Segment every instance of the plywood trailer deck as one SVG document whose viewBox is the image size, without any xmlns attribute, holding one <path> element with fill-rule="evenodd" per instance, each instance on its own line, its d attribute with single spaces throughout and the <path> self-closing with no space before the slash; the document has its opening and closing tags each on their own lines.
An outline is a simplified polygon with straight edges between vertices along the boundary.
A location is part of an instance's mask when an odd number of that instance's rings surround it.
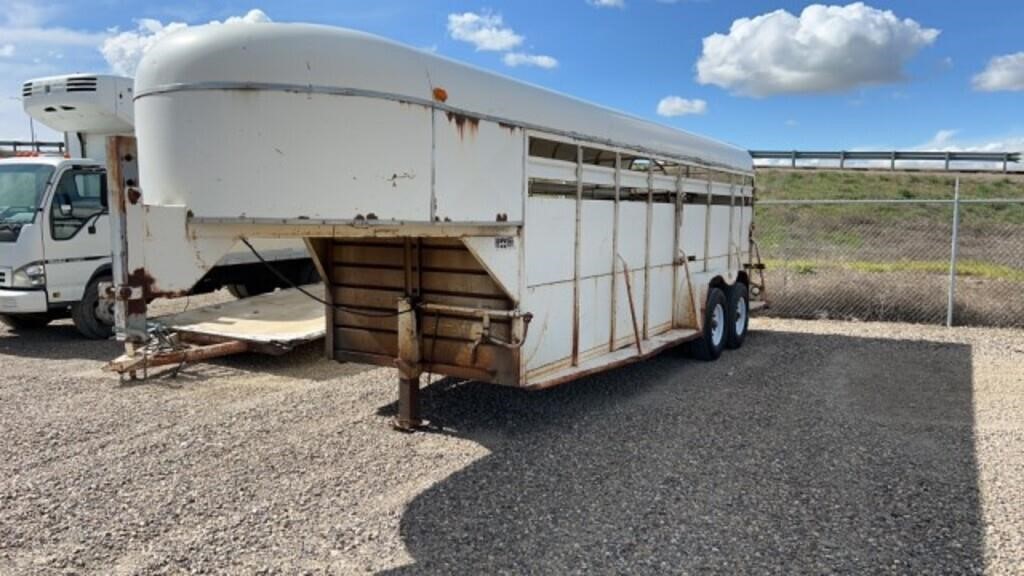
<svg viewBox="0 0 1024 576">
<path fill-rule="evenodd" d="M 121 206 L 118 319 L 131 346 L 145 339 L 145 298 L 189 289 L 209 264 L 243 237 L 304 237 L 325 282 L 326 354 L 336 359 L 398 367 L 401 426 L 419 422 L 416 395 L 424 371 L 525 388 L 542 388 L 645 357 L 691 339 L 697 355 L 711 359 L 744 341 L 751 295 L 764 288 L 753 282 L 753 165 L 746 150 L 636 118 L 355 31 L 311 25 L 261 24 L 194 28 L 166 37 L 145 56 L 135 81 L 138 154 L 125 139 L 112 142 L 122 166 L 110 185 Z"/>
</svg>

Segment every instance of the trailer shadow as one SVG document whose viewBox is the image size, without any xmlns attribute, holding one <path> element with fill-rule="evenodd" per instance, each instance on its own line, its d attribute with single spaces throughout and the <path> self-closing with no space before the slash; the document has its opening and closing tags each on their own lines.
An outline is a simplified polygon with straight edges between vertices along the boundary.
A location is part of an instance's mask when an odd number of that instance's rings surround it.
<svg viewBox="0 0 1024 576">
<path fill-rule="evenodd" d="M 81 335 L 69 321 L 60 321 L 40 329 L 17 331 L 0 328 L 0 355 L 5 355 L 52 360 L 85 360 L 108 361 L 121 353 L 123 346 L 114 340 L 90 340 Z"/>
<path fill-rule="evenodd" d="M 404 512 L 399 532 L 414 562 L 394 573 L 608 572 L 757 573 L 974 573 L 983 569 L 983 532 L 974 449 L 971 348 L 965 345 L 776 332 L 753 332 L 744 348 L 712 364 L 695 363 L 674 353 L 548 391 L 532 393 L 446 379 L 423 390 L 424 413 L 450 433 L 484 444 L 492 453 L 417 496 Z"/>
</svg>

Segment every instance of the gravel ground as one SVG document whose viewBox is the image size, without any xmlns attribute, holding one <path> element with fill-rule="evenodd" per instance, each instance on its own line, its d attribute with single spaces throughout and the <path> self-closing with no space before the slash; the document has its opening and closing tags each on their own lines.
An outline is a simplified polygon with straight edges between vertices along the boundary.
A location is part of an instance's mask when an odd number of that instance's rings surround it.
<svg viewBox="0 0 1024 576">
<path fill-rule="evenodd" d="M 249 355 L 188 367 L 178 376 L 125 386 L 99 368 L 120 351 L 115 342 L 82 342 L 65 322 L 44 331 L 17 335 L 0 329 L 0 561 L 1 574 L 270 573 L 727 573 L 1021 573 L 1024 546 L 1024 331 L 757 319 L 744 348 L 704 365 L 674 353 L 548 391 L 533 393 L 450 380 L 436 382 L 424 391 L 424 410 L 439 429 L 407 436 L 388 429 L 396 391 L 393 371 L 322 361 L 315 345 L 278 359 Z"/>
</svg>

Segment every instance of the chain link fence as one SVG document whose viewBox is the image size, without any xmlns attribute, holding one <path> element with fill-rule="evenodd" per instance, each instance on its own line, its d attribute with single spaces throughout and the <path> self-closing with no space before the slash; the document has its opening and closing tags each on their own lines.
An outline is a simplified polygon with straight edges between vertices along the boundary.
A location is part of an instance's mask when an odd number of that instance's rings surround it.
<svg viewBox="0 0 1024 576">
<path fill-rule="evenodd" d="M 816 193 L 808 187 L 778 188 L 793 176 L 769 177 L 764 188 L 759 181 L 759 201 L 756 207 L 756 234 L 766 269 L 769 315 L 800 318 L 823 318 L 1024 328 L 1024 179 L 974 177 L 957 188 L 957 179 L 937 175 L 916 187 L 906 187 L 913 175 L 855 175 L 838 177 L 849 185 Z M 889 186 L 870 181 L 879 177 L 895 178 L 905 185 Z"/>
</svg>

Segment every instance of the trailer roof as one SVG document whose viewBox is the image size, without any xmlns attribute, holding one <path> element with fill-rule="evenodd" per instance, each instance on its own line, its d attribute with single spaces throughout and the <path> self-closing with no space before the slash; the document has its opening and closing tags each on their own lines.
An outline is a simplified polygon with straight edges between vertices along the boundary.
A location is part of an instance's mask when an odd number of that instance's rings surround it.
<svg viewBox="0 0 1024 576">
<path fill-rule="evenodd" d="M 135 90 L 137 98 L 173 91 L 208 90 L 274 90 L 388 98 L 414 104 L 419 103 L 595 142 L 742 171 L 752 171 L 752 159 L 746 150 L 619 112 L 358 31 L 310 24 L 266 24 L 225 24 L 189 28 L 167 36 L 149 51 L 138 68 Z"/>
</svg>

